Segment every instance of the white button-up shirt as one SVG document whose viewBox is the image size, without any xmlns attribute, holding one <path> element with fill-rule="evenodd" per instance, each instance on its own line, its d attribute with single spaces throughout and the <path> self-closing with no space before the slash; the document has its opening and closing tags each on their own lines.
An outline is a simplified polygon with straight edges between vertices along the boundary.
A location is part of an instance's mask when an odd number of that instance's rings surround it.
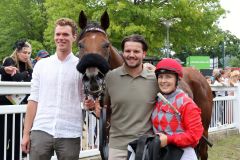
<svg viewBox="0 0 240 160">
<path fill-rule="evenodd" d="M 71 53 L 67 56 L 65 60 L 61 61 L 58 58 L 56 54 L 48 58 L 45 58 L 39 61 L 35 66 L 33 72 L 31 84 L 31 93 L 28 100 L 32 100 L 38 102 L 37 111 L 33 124 L 32 130 L 39 130 L 47 132 L 55 138 L 74 138 L 82 136 L 82 112 L 81 108 L 82 92 L 82 75 L 77 71 L 76 66 L 79 60 L 78 58 Z"/>
</svg>

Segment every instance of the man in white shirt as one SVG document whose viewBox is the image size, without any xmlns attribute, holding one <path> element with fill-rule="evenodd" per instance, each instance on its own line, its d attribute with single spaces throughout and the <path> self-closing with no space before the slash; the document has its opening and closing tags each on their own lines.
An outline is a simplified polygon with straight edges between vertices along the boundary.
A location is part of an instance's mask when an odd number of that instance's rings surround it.
<svg viewBox="0 0 240 160">
<path fill-rule="evenodd" d="M 82 134 L 82 112 L 80 104 L 82 99 L 82 85 L 80 73 L 77 71 L 76 66 L 79 60 L 72 52 L 72 46 L 74 41 L 76 40 L 77 28 L 76 24 L 71 19 L 63 18 L 56 21 L 55 28 L 54 39 L 56 46 L 56 53 L 53 55 L 38 62 L 34 68 L 31 84 L 31 93 L 28 99 L 27 109 L 24 126 L 24 130 L 22 144 L 21 143 L 22 149 L 25 153 L 30 153 L 30 159 L 39 160 L 50 160 L 53 153 L 55 151 L 59 160 L 78 160 L 80 151 L 80 137 Z"/>
</svg>

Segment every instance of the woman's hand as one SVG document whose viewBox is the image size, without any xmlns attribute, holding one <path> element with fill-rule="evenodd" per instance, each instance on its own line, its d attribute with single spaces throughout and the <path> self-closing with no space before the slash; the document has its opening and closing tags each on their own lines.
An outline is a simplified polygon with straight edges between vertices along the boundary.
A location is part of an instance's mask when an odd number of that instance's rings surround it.
<svg viewBox="0 0 240 160">
<path fill-rule="evenodd" d="M 160 143 L 160 147 L 164 147 L 167 146 L 167 136 L 165 134 L 161 133 L 157 133 L 155 134 L 159 135 Z"/>
<path fill-rule="evenodd" d="M 12 76 L 16 74 L 18 70 L 16 67 L 12 66 L 5 66 L 4 69 L 6 73 L 11 75 Z"/>
</svg>

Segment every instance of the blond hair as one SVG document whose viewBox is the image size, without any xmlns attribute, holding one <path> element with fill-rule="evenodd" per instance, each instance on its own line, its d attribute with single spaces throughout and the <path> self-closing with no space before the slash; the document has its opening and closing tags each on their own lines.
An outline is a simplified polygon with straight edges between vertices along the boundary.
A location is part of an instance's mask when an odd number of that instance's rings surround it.
<svg viewBox="0 0 240 160">
<path fill-rule="evenodd" d="M 18 53 L 24 49 L 25 48 L 30 48 L 32 51 L 32 47 L 30 43 L 26 41 L 24 45 L 21 49 L 15 48 L 15 49 L 11 55 L 10 56 L 13 60 L 14 61 L 17 68 L 20 69 L 19 66 L 19 59 L 17 55 L 17 53 Z M 25 64 L 25 70 L 30 69 L 32 69 L 32 64 L 30 58 L 29 59 Z"/>
<path fill-rule="evenodd" d="M 72 34 L 75 35 L 77 34 L 77 28 L 78 28 L 76 24 L 72 19 L 66 18 L 62 18 L 58 19 L 55 23 L 55 28 L 58 26 L 70 26 L 72 29 Z"/>
<path fill-rule="evenodd" d="M 240 74 L 240 72 L 237 70 L 235 70 L 230 73 L 230 77 L 239 76 Z"/>
</svg>

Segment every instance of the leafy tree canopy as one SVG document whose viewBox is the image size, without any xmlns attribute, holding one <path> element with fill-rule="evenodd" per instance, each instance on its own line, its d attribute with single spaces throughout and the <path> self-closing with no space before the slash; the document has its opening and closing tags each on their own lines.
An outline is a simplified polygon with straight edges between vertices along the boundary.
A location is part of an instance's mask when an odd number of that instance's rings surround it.
<svg viewBox="0 0 240 160">
<path fill-rule="evenodd" d="M 39 49 L 41 49 L 37 47 L 42 47 L 43 37 L 43 31 L 45 30 L 46 26 L 46 21 L 45 12 L 43 9 L 43 5 L 42 5 L 36 2 L 38 1 L 28 0 L 2 0 L 0 3 L 0 39 L 0 59 L 4 59 L 2 58 L 9 55 L 13 52 L 12 48 L 13 44 L 19 39 L 26 39 L 31 42 L 32 41 L 37 41 L 39 45 L 35 46 L 33 46 L 33 53 L 34 53 Z"/>
<path fill-rule="evenodd" d="M 10 1 L 2 0 L 0 3 L 0 25 L 1 29 L 0 40 L 0 59 L 11 53 L 11 46 L 18 38 L 28 38 L 33 44 L 34 52 L 40 49 L 45 49 L 54 54 L 55 48 L 53 39 L 54 23 L 58 18 L 65 17 L 73 19 L 77 22 L 80 11 L 83 10 L 90 20 L 99 21 L 100 17 L 106 9 L 110 17 L 110 27 L 107 32 L 111 41 L 114 46 L 120 49 L 120 44 L 123 37 L 134 33 L 141 34 L 145 37 L 149 44 L 150 49 L 147 55 L 160 57 L 164 56 L 162 49 L 166 47 L 166 27 L 164 24 L 164 20 L 172 21 L 177 18 L 178 20 L 169 27 L 169 39 L 171 46 L 171 50 L 176 51 L 176 56 L 184 60 L 188 55 L 195 54 L 207 54 L 205 55 L 217 54 L 221 55 L 219 44 L 225 40 L 227 44 L 225 50 L 227 54 L 237 57 L 239 54 L 239 48 L 236 47 L 240 40 L 226 32 L 221 31 L 217 25 L 217 21 L 225 12 L 220 5 L 219 0 L 117 0 L 67 0 L 8 0 Z M 76 46 L 73 52 L 77 52 Z"/>
</svg>

